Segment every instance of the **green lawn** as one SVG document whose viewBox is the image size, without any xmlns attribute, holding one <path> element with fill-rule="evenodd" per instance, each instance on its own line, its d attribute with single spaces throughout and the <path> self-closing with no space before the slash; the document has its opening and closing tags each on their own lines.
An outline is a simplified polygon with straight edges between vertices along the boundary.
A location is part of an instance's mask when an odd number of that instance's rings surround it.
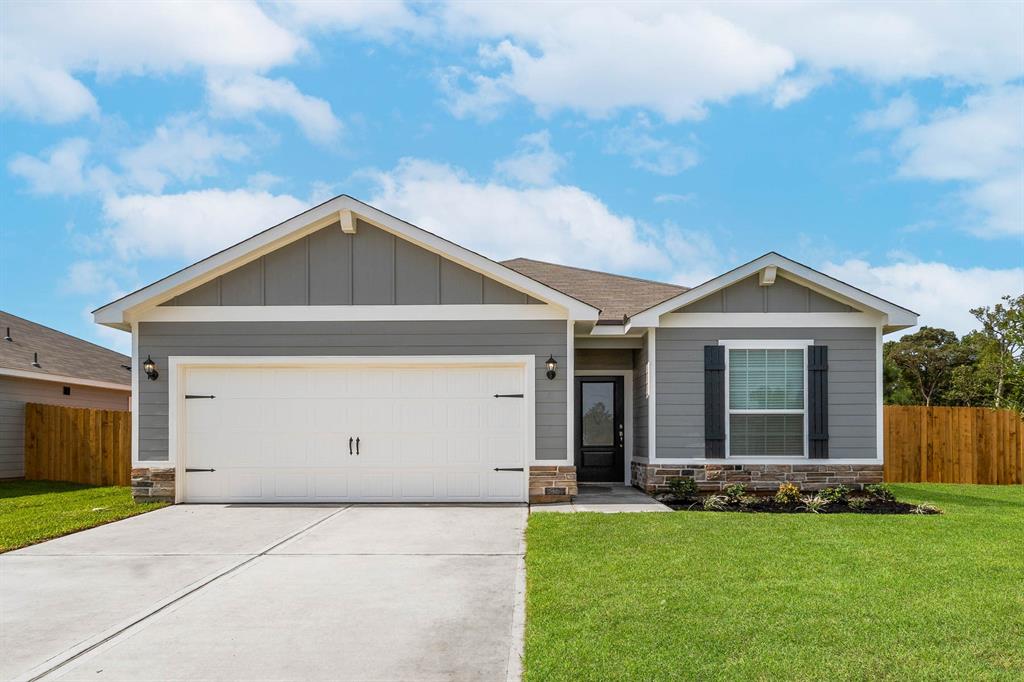
<svg viewBox="0 0 1024 682">
<path fill-rule="evenodd" d="M 526 680 L 825 680 L 1024 679 L 1024 486 L 894 485 L 900 500 L 934 502 L 946 512 L 940 516 L 801 515 L 679 512 L 670 514 L 533 514 L 528 522 Z"/>
<path fill-rule="evenodd" d="M 0 553 L 113 521 L 122 519 L 162 507 L 163 503 L 135 504 L 128 487 L 93 487 L 70 483 L 43 481 L 0 481 Z"/>
</svg>

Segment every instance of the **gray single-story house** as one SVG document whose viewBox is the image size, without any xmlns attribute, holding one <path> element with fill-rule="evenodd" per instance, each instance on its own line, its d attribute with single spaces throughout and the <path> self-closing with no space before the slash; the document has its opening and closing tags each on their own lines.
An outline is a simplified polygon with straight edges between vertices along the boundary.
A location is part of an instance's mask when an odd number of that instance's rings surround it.
<svg viewBox="0 0 1024 682">
<path fill-rule="evenodd" d="M 0 384 L 0 479 L 21 478 L 25 475 L 24 453 L 25 403 L 36 403 L 111 410 L 128 410 L 131 405 L 131 359 L 119 353 L 0 310 Z"/>
<path fill-rule="evenodd" d="M 576 493 L 578 482 L 632 483 L 650 492 L 678 475 L 694 476 L 706 489 L 739 480 L 764 489 L 789 479 L 809 488 L 840 482 L 855 486 L 880 480 L 882 467 L 882 334 L 916 325 L 917 314 L 772 252 L 691 289 L 525 259 L 495 262 L 344 194 L 94 311 L 96 322 L 133 333 L 133 484 L 137 496 L 169 497 L 179 502 L 453 501 L 518 502 L 563 499 Z"/>
</svg>

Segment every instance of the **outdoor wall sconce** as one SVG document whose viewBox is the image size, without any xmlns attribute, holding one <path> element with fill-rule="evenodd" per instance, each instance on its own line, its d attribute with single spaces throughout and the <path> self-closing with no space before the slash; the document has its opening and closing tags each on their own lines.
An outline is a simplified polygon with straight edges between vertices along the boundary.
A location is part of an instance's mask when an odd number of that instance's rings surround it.
<svg viewBox="0 0 1024 682">
<path fill-rule="evenodd" d="M 149 354 L 143 364 L 143 368 L 147 377 L 151 380 L 157 380 L 159 376 L 159 372 L 157 371 L 155 362 L 154 362 Z"/>
<path fill-rule="evenodd" d="M 546 364 L 547 370 L 546 375 L 549 380 L 555 379 L 556 375 L 557 361 L 553 357 L 553 355 L 549 355 L 549 357 L 545 364 Z"/>
</svg>

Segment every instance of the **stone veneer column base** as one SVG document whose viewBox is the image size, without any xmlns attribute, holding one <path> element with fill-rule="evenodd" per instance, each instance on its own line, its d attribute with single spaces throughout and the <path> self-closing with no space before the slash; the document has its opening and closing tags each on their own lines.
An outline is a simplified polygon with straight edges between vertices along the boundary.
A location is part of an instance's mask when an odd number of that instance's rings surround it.
<svg viewBox="0 0 1024 682">
<path fill-rule="evenodd" d="M 546 466 L 529 466 L 529 503 L 538 504 L 560 502 L 568 502 L 578 491 L 575 466 L 561 466 L 550 465 Z"/>
<path fill-rule="evenodd" d="M 842 484 L 854 489 L 863 489 L 866 485 L 883 482 L 883 465 L 844 464 L 838 461 L 811 464 L 726 464 L 716 463 L 677 465 L 673 464 L 653 465 L 643 462 L 633 462 L 631 468 L 631 480 L 633 485 L 649 493 L 667 491 L 669 479 L 680 477 L 693 478 L 700 491 L 718 491 L 733 483 L 743 483 L 751 492 L 767 492 L 776 490 L 782 482 L 796 483 L 803 490 L 814 491 L 826 487 Z"/>
<path fill-rule="evenodd" d="M 161 501 L 175 503 L 175 468 L 132 468 L 131 473 L 131 488 L 133 497 L 136 502 L 152 502 Z"/>
</svg>

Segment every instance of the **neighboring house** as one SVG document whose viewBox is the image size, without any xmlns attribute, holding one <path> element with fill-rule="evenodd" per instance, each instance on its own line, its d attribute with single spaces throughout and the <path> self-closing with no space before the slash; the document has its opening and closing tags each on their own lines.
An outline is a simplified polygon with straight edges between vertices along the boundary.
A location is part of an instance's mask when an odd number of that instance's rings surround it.
<svg viewBox="0 0 1024 682">
<path fill-rule="evenodd" d="M 917 324 L 917 314 L 771 252 L 693 289 L 529 260 L 493 261 L 347 196 L 340 196 L 95 311 L 96 322 L 133 332 L 134 410 L 133 478 L 139 495 L 172 497 L 178 501 L 541 501 L 575 495 L 578 482 L 631 482 L 648 490 L 664 486 L 670 476 L 693 475 L 707 488 L 740 479 L 766 488 L 791 479 L 810 487 L 841 482 L 856 485 L 880 480 L 882 465 L 882 335 Z M 151 381 L 141 369 L 149 359 L 158 375 Z"/>
<path fill-rule="evenodd" d="M 130 409 L 131 359 L 113 351 L 10 314 L 0 311 L 0 380 L 0 479 L 24 477 L 24 443 L 25 403 L 35 403 L 104 409 L 125 410 Z"/>
</svg>

